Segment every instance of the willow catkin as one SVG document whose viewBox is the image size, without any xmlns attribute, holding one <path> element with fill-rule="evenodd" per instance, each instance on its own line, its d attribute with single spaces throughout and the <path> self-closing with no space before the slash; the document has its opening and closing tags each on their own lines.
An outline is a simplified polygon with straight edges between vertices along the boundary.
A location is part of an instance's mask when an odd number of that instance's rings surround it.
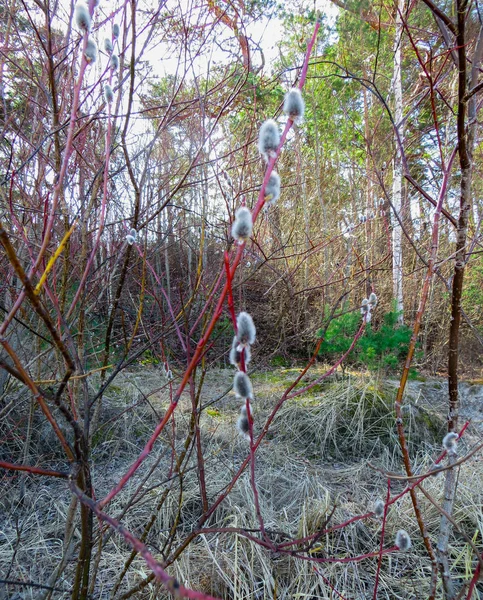
<svg viewBox="0 0 483 600">
<path fill-rule="evenodd" d="M 254 324 L 253 319 L 249 313 L 243 311 L 238 314 L 237 319 L 237 333 L 236 337 L 239 345 L 239 349 L 244 346 L 251 345 L 255 342 L 256 336 L 256 329 Z"/>
<path fill-rule="evenodd" d="M 287 92 L 285 96 L 283 109 L 285 114 L 294 121 L 298 121 L 301 120 L 304 114 L 305 104 L 300 91 L 298 88 L 294 88 Z"/>
<path fill-rule="evenodd" d="M 267 199 L 267 205 L 271 205 L 277 201 L 280 197 L 281 183 L 280 175 L 276 172 L 274 170 L 271 174 L 268 182 L 265 189 L 265 196 Z"/>
<path fill-rule="evenodd" d="M 250 237 L 252 233 L 253 226 L 252 217 L 251 213 L 249 209 L 245 207 L 239 207 L 235 214 L 235 219 L 232 226 L 232 237 L 239 242 L 246 242 Z"/>
<path fill-rule="evenodd" d="M 244 399 L 251 398 L 253 397 L 253 388 L 250 380 L 246 373 L 239 371 L 235 375 L 233 388 L 237 396 Z"/>
<path fill-rule="evenodd" d="M 90 31 L 91 23 L 91 19 L 88 7 L 83 0 L 79 0 L 75 5 L 74 14 L 75 21 L 78 28 L 83 31 L 88 32 Z"/>
<path fill-rule="evenodd" d="M 278 124 L 272 119 L 267 119 L 262 125 L 259 132 L 258 147 L 261 155 L 267 162 L 269 158 L 276 156 L 276 151 L 278 148 L 280 141 L 280 134 Z"/>
</svg>

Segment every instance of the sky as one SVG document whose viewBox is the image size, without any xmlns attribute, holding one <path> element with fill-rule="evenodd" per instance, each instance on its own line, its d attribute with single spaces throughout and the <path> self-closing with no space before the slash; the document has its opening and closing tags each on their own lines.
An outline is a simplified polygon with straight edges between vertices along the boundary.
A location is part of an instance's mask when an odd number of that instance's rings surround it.
<svg viewBox="0 0 483 600">
<path fill-rule="evenodd" d="M 281 23 L 278 19 L 274 19 L 269 23 L 267 18 L 263 20 L 252 24 L 248 28 L 248 33 L 255 43 L 260 44 L 264 52 L 267 63 L 271 62 L 279 56 L 277 46 L 282 38 L 282 27 Z M 321 12 L 327 16 L 330 25 L 332 25 L 334 22 L 339 10 L 330 0 L 316 0 L 315 4 L 316 10 Z M 267 27 L 270 27 L 270 35 L 267 35 Z"/>
<path fill-rule="evenodd" d="M 268 73 L 272 63 L 278 56 L 278 46 L 283 34 L 282 22 L 277 17 L 263 18 L 251 23 L 247 17 L 242 20 L 251 43 L 252 59 L 255 65 L 260 63 L 260 55 L 256 47 L 262 48 L 265 61 L 265 68 Z M 129 2 L 111 2 L 107 0 L 99 0 L 93 23 L 93 36 L 101 49 L 105 36 L 110 36 L 112 23 L 117 22 L 123 31 L 123 18 L 130 19 L 130 11 Z M 210 53 L 206 52 L 196 62 L 192 74 L 206 75 L 212 63 L 230 64 L 236 59 L 235 55 L 227 52 L 228 42 L 234 40 L 233 32 L 226 26 L 218 26 L 215 40 L 210 39 L 209 47 Z M 176 74 L 180 66 L 181 49 L 174 49 L 167 43 L 150 43 L 146 48 L 143 57 L 152 66 L 152 76 L 159 77 Z M 166 0 L 164 11 L 177 10 L 178 14 L 189 15 L 189 26 L 203 27 L 214 22 L 214 16 L 208 12 L 206 0 Z M 321 12 L 326 16 L 328 24 L 332 25 L 339 10 L 330 0 L 296 0 L 296 4 Z M 143 26 L 144 16 L 161 4 L 163 0 L 139 0 L 138 5 L 138 22 L 137 51 L 144 45 L 147 29 L 139 31 Z M 56 13 L 55 25 L 67 31 L 72 0 L 59 0 L 59 7 Z M 88 77 L 94 79 L 96 71 L 98 75 L 105 69 L 108 58 L 102 54 L 95 69 L 91 69 Z M 281 0 L 285 5 L 285 10 L 290 10 L 295 4 L 295 0 Z M 239 46 L 234 42 L 235 53 L 239 54 Z M 182 25 L 178 22 L 172 25 L 178 28 Z M 215 0 L 222 6 L 223 0 Z M 75 35 L 79 34 L 74 24 Z M 111 18 L 114 12 L 116 17 Z"/>
<path fill-rule="evenodd" d="M 262 18 L 254 22 L 246 23 L 246 32 L 252 43 L 251 48 L 252 56 L 255 63 L 259 62 L 259 54 L 256 50 L 257 46 L 261 48 L 264 54 L 266 69 L 270 69 L 270 66 L 278 56 L 278 44 L 282 39 L 283 33 L 282 22 L 276 17 L 269 18 Z M 170 57 L 164 56 L 160 61 L 160 48 L 147 51 L 146 57 L 153 66 L 156 73 L 160 75 L 174 74 L 179 63 L 179 57 L 171 55 Z M 229 59 L 227 54 L 223 49 L 223 40 L 218 33 L 218 48 L 214 47 L 211 54 L 203 57 L 198 61 L 196 70 L 200 73 L 205 73 L 211 62 L 226 63 Z M 326 15 L 329 25 L 333 25 L 339 10 L 330 0 L 315 0 L 315 9 Z M 196 0 L 172 0 L 187 14 L 190 10 L 190 5 Z M 225 26 L 226 40 L 234 37 L 231 31 Z M 202 10 L 207 11 L 203 4 Z M 290 7 L 289 2 L 285 4 Z"/>
</svg>

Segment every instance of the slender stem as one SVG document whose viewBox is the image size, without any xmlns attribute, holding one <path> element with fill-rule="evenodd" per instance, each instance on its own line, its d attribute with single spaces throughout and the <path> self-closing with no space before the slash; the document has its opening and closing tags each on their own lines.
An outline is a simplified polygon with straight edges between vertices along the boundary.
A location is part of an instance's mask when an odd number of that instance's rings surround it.
<svg viewBox="0 0 483 600">
<path fill-rule="evenodd" d="M 202 356 L 206 345 L 222 313 L 224 303 L 228 290 L 228 283 L 225 281 L 212 317 L 202 337 L 199 341 L 187 368 L 173 398 L 163 418 L 156 428 L 139 456 L 118 483 L 98 505 L 102 507 L 112 500 L 122 489 L 149 454 L 157 439 L 163 430 L 171 415 L 176 408 L 182 393 L 188 383 L 192 373 Z M 258 201 L 252 212 L 252 219 L 254 223 L 265 202 L 265 189 L 276 161 L 289 131 L 294 123 L 289 119 L 280 140 L 279 146 L 274 157 L 270 158 L 262 185 L 259 194 Z M 310 53 L 314 44 L 320 25 L 317 21 L 311 41 L 309 43 L 299 85 L 301 87 L 305 81 Z M 237 248 L 230 270 L 230 279 L 232 279 L 243 255 L 245 244 L 241 244 Z"/>
<path fill-rule="evenodd" d="M 44 469 L 27 465 L 20 465 L 7 462 L 3 461 L 0 461 L 0 468 L 8 470 L 19 471 L 23 471 L 35 474 L 51 477 L 67 479 L 70 477 L 69 473 L 65 473 L 54 471 Z"/>
<path fill-rule="evenodd" d="M 100 510 L 99 506 L 90 498 L 83 493 L 75 484 L 71 483 L 71 490 L 79 499 L 88 508 L 101 520 L 106 523 L 123 537 L 127 543 L 141 555 L 155 576 L 164 586 L 168 591 L 177 597 L 186 598 L 190 598 L 196 600 L 221 600 L 212 596 L 186 588 L 178 583 L 174 577 L 171 577 L 155 559 L 149 551 L 146 545 L 139 540 L 122 525 L 116 520 Z"/>
<path fill-rule="evenodd" d="M 374 587 L 373 600 L 377 600 L 377 592 L 379 583 L 380 571 L 382 563 L 383 548 L 386 523 L 390 497 L 390 489 L 391 483 L 389 478 L 387 481 L 387 492 L 382 521 L 380 541 L 380 548 Z"/>
</svg>

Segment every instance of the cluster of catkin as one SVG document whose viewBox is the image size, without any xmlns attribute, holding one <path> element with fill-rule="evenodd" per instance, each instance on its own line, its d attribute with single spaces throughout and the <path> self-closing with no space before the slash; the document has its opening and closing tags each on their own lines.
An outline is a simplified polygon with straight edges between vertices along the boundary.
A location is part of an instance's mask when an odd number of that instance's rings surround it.
<svg viewBox="0 0 483 600">
<path fill-rule="evenodd" d="M 259 132 L 258 147 L 261 156 L 267 162 L 272 158 L 276 158 L 279 150 L 280 142 L 280 133 L 278 124 L 272 119 L 268 119 L 262 125 Z M 245 206 L 241 206 L 236 212 L 231 232 L 234 239 L 240 244 L 246 243 L 251 236 L 253 227 L 252 215 L 250 210 Z M 284 111 L 288 118 L 295 122 L 299 122 L 303 117 L 305 105 L 300 90 L 294 87 L 286 94 L 284 102 Z M 281 182 L 279 174 L 275 171 L 272 171 L 264 191 L 265 205 L 269 206 L 275 203 L 280 196 L 281 188 Z"/>
<path fill-rule="evenodd" d="M 240 312 L 236 320 L 237 330 L 232 345 L 230 353 L 230 362 L 238 369 L 234 379 L 234 390 L 237 398 L 242 399 L 244 403 L 241 408 L 240 416 L 237 422 L 237 428 L 241 435 L 249 439 L 250 421 L 252 418 L 252 411 L 250 401 L 253 400 L 253 387 L 249 377 L 246 373 L 246 368 L 251 359 L 251 345 L 255 342 L 256 336 L 256 329 L 251 315 L 245 312 Z"/>
<path fill-rule="evenodd" d="M 360 311 L 362 315 L 365 319 L 366 323 L 370 323 L 372 316 L 372 311 L 377 305 L 378 299 L 375 293 L 371 293 L 369 297 L 362 300 Z"/>
<path fill-rule="evenodd" d="M 98 50 L 96 42 L 90 34 L 91 30 L 91 23 L 93 14 L 89 11 L 89 7 L 84 0 L 78 0 L 75 6 L 74 13 L 74 18 L 77 26 L 80 31 L 87 35 L 87 39 L 84 51 L 84 57 L 87 64 L 90 65 L 96 62 L 98 55 Z M 104 41 L 104 49 L 109 57 L 109 65 L 110 69 L 109 82 L 104 85 L 104 98 L 107 104 L 111 104 L 114 99 L 114 94 L 111 85 L 112 76 L 117 70 L 119 66 L 119 60 L 118 55 L 114 53 L 114 44 L 119 37 L 120 33 L 120 28 L 117 23 L 112 26 L 111 37 L 106 37 Z M 92 10 L 99 5 L 99 1 L 95 1 Z"/>
<path fill-rule="evenodd" d="M 250 425 L 253 421 L 251 403 L 253 399 L 253 386 L 246 372 L 246 367 L 251 359 L 251 345 L 255 342 L 256 330 L 252 317 L 246 312 L 241 312 L 236 319 L 236 332 L 230 353 L 230 361 L 237 369 L 233 388 L 237 397 L 244 401 L 237 424 L 237 428 L 240 434 L 249 439 Z M 278 125 L 273 119 L 268 119 L 262 125 L 259 132 L 258 147 L 261 156 L 268 163 L 271 158 L 276 158 L 280 145 L 280 133 Z M 252 212 L 245 206 L 241 206 L 237 209 L 231 232 L 234 239 L 240 244 L 246 243 L 250 239 L 253 228 Z M 302 118 L 304 113 L 304 102 L 299 89 L 295 88 L 286 93 L 284 104 L 284 111 L 288 118 L 295 122 L 299 122 Z M 264 191 L 265 206 L 269 206 L 275 203 L 280 196 L 281 186 L 280 176 L 276 171 L 272 171 Z"/>
</svg>

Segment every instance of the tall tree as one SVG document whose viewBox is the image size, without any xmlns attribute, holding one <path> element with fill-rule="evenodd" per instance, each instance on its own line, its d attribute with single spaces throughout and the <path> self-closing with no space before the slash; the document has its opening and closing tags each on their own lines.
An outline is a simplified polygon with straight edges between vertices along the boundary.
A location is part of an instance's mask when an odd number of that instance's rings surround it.
<svg viewBox="0 0 483 600">
<path fill-rule="evenodd" d="M 398 138 L 395 143 L 395 152 L 393 172 L 392 207 L 392 246 L 393 268 L 393 292 L 396 308 L 399 314 L 398 320 L 402 325 L 404 308 L 403 299 L 403 264 L 401 219 L 402 215 L 402 196 L 403 188 L 402 184 L 403 176 L 401 148 L 404 142 L 404 131 L 402 85 L 402 44 L 403 22 L 405 7 L 405 0 L 396 0 L 394 51 L 394 68 L 392 84 L 394 95 L 394 106 L 395 134 Z"/>
</svg>

